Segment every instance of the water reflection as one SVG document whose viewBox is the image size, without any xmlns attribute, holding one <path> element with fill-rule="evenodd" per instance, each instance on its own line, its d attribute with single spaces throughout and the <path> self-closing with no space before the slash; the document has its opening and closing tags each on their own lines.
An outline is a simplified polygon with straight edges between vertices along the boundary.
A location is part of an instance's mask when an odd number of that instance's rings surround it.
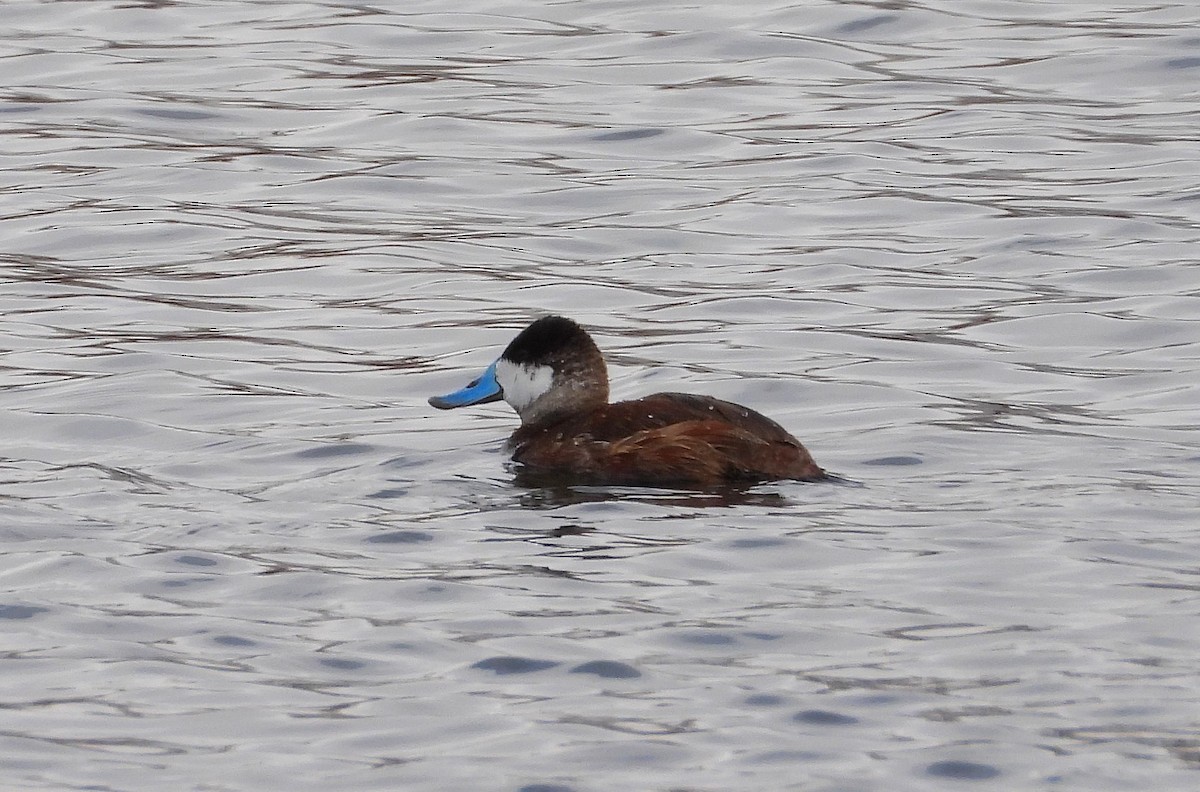
<svg viewBox="0 0 1200 792">
<path fill-rule="evenodd" d="M 559 474 L 532 471 L 515 466 L 512 470 L 514 485 L 525 490 L 518 495 L 521 505 L 532 508 L 554 508 L 587 503 L 626 502 L 697 508 L 726 508 L 740 506 L 785 507 L 794 503 L 779 492 L 756 491 L 751 487 L 726 486 L 706 491 L 661 489 L 641 487 L 610 487 L 572 484 L 572 477 Z"/>
</svg>

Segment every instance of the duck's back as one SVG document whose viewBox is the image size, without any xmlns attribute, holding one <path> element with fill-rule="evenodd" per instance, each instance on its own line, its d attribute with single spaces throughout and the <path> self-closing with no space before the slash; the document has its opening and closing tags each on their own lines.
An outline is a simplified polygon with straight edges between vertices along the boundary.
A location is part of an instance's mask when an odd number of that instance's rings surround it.
<svg viewBox="0 0 1200 792">
<path fill-rule="evenodd" d="M 712 485 L 728 482 L 785 479 L 815 480 L 826 477 L 801 443 L 777 423 L 750 408 L 710 397 L 677 393 L 661 393 L 636 400 L 613 403 L 537 425 L 520 427 L 511 439 L 514 460 L 533 469 L 564 473 L 588 480 L 619 484 L 689 484 Z"/>
</svg>

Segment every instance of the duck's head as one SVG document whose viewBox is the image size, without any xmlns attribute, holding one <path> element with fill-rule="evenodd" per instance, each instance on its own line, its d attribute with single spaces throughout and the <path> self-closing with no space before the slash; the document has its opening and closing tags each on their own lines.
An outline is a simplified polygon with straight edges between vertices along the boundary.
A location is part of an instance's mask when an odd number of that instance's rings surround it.
<svg viewBox="0 0 1200 792">
<path fill-rule="evenodd" d="M 465 388 L 443 396 L 430 397 L 429 404 L 440 409 L 449 409 L 503 399 L 518 413 L 523 424 L 535 423 L 553 414 L 580 411 L 606 404 L 608 399 L 608 380 L 606 366 L 599 350 L 586 331 L 572 320 L 559 316 L 548 316 L 535 321 L 513 339 L 499 358 Z"/>
</svg>

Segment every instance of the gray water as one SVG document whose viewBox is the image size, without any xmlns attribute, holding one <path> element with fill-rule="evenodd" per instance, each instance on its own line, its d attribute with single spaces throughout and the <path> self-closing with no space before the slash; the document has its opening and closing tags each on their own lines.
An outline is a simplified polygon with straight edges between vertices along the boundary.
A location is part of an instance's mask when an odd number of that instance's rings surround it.
<svg viewBox="0 0 1200 792">
<path fill-rule="evenodd" d="M 1196 477 L 1200 474 L 1200 9 L 1193 3 L 983 1 L 658 3 L 41 2 L 6 0 L 0 8 L 0 401 L 0 787 L 24 790 L 493 790 L 518 792 L 1017 789 L 1194 790 L 1200 782 L 1200 548 Z M 744 493 L 518 486 L 500 450 L 517 419 L 501 404 L 439 414 L 424 401 L 471 379 L 532 316 L 563 312 L 590 327 L 609 359 L 617 397 L 680 389 L 743 402 L 784 423 L 846 484 L 764 484 Z"/>
</svg>

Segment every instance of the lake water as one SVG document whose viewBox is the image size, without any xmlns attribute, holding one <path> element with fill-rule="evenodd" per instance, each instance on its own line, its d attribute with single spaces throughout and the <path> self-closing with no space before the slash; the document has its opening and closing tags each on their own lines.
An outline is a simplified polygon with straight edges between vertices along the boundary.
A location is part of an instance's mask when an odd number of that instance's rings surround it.
<svg viewBox="0 0 1200 792">
<path fill-rule="evenodd" d="M 964 790 L 1196 790 L 1200 781 L 1200 10 L 1193 2 L 572 2 L 5 2 L 0 40 L 0 539 L 0 786 L 17 790 L 693 792 Z M 442 414 L 424 401 L 470 380 L 534 315 L 563 312 L 588 326 L 609 357 L 616 397 L 685 389 L 745 403 L 781 421 L 847 483 L 762 485 L 744 493 L 517 486 L 500 450 L 517 419 L 502 403 Z"/>
</svg>

